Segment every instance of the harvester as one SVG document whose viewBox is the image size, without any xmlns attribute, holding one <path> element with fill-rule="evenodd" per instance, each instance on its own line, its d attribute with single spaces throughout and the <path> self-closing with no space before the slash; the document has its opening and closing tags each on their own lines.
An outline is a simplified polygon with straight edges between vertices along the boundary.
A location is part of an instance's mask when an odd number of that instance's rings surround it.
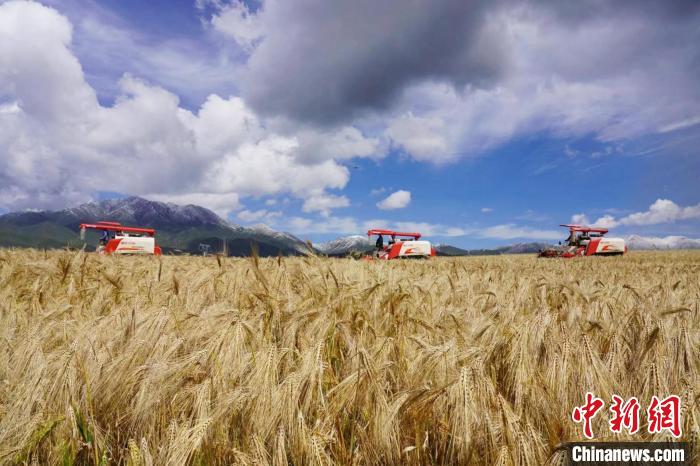
<svg viewBox="0 0 700 466">
<path fill-rule="evenodd" d="M 91 229 L 97 230 L 102 232 L 96 252 L 109 255 L 114 254 L 146 254 L 161 255 L 161 248 L 155 243 L 155 229 L 124 226 L 117 222 L 100 221 L 95 224 L 91 224 L 85 223 L 80 225 L 80 238 L 85 241 L 86 230 Z"/>
<path fill-rule="evenodd" d="M 618 238 L 607 238 L 603 236 L 608 233 L 608 229 L 604 228 L 596 228 L 580 225 L 562 224 L 561 226 L 569 228 L 569 236 L 563 245 L 547 248 L 539 252 L 538 257 L 543 257 L 550 258 L 554 257 L 569 258 L 587 256 L 613 256 L 622 255 L 627 252 L 627 247 L 624 239 Z"/>
<path fill-rule="evenodd" d="M 399 232 L 390 230 L 378 229 L 372 229 L 367 232 L 367 237 L 377 236 L 376 247 L 373 257 L 383 260 L 401 259 L 408 258 L 428 258 L 437 254 L 429 241 L 424 240 L 420 240 L 422 234 L 413 232 Z M 389 236 L 388 244 L 384 244 L 383 236 Z"/>
</svg>

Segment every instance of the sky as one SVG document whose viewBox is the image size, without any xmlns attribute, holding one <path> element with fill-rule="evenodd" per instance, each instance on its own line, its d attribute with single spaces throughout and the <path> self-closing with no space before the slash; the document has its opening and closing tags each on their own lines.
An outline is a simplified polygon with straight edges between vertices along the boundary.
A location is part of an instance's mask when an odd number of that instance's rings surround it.
<svg viewBox="0 0 700 466">
<path fill-rule="evenodd" d="M 700 237 L 700 1 L 583 0 L 576 2 L 496 0 L 405 0 L 330 2 L 323 0 L 51 0 L 39 1 L 0 0 L 0 212 L 30 209 L 59 209 L 113 196 L 136 195 L 155 200 L 205 206 L 238 225 L 264 224 L 317 242 L 381 227 L 421 232 L 432 241 L 473 248 L 532 241 L 554 241 L 566 235 L 557 224 L 571 222 L 604 226 L 621 235 Z"/>
</svg>

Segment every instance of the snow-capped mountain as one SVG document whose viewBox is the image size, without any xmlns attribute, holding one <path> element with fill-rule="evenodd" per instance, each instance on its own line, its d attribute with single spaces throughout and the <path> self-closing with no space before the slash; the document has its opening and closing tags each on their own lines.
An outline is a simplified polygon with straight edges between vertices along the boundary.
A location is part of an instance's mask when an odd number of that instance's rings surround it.
<svg viewBox="0 0 700 466">
<path fill-rule="evenodd" d="M 677 249 L 696 249 L 700 248 L 700 239 L 689 238 L 682 236 L 650 237 L 645 237 L 637 235 L 631 235 L 624 238 L 630 250 L 654 250 Z"/>
<path fill-rule="evenodd" d="M 237 226 L 236 229 L 248 231 L 248 232 L 262 236 L 268 236 L 282 241 L 294 243 L 303 243 L 303 249 L 307 251 L 308 247 L 305 242 L 304 242 L 294 235 L 287 232 L 277 231 L 264 224 L 258 224 L 248 227 L 243 227 Z"/>
<path fill-rule="evenodd" d="M 189 226 L 212 225 L 226 226 L 230 224 L 219 217 L 213 212 L 205 208 L 194 205 L 186 205 L 182 206 L 170 203 L 147 200 L 136 196 L 120 199 L 113 199 L 96 202 L 89 202 L 73 208 L 66 209 L 55 213 L 78 219 L 82 222 L 91 222 L 106 219 L 110 219 L 126 224 L 150 225 L 154 227 L 163 226 Z"/>
<path fill-rule="evenodd" d="M 365 236 L 357 235 L 351 235 L 327 242 L 318 244 L 314 244 L 314 247 L 322 253 L 328 255 L 334 256 L 339 255 L 345 255 L 354 252 L 364 252 L 371 251 L 375 244 Z"/>
</svg>

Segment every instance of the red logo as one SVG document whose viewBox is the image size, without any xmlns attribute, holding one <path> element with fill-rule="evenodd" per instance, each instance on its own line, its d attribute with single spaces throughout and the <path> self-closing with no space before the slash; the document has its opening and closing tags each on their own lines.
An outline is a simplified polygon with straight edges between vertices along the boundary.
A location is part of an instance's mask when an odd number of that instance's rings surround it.
<svg viewBox="0 0 700 466">
<path fill-rule="evenodd" d="M 680 437 L 681 433 L 680 422 L 680 401 L 679 397 L 675 395 L 671 395 L 661 401 L 657 396 L 653 396 L 650 405 L 647 410 L 648 422 L 648 433 L 657 433 L 667 429 L 675 438 Z"/>
<path fill-rule="evenodd" d="M 592 425 L 592 420 L 598 412 L 604 405 L 603 400 L 594 396 L 591 392 L 586 393 L 586 403 L 582 406 L 573 408 L 572 419 L 577 423 L 583 422 L 584 426 L 583 428 L 584 434 L 587 438 L 591 439 L 593 438 Z"/>
<path fill-rule="evenodd" d="M 646 411 L 648 423 L 647 429 L 649 433 L 659 433 L 665 430 L 677 438 L 681 436 L 681 425 L 680 398 L 675 395 L 671 395 L 661 400 L 656 396 L 652 397 L 650 404 Z M 620 433 L 625 429 L 631 434 L 637 433 L 640 428 L 639 414 L 641 409 L 639 401 L 636 397 L 632 397 L 626 401 L 618 395 L 613 395 L 610 410 L 612 416 L 608 423 L 611 432 Z M 575 423 L 583 423 L 583 435 L 589 439 L 593 439 L 592 420 L 605 404 L 603 400 L 588 392 L 586 396 L 586 401 L 584 405 L 575 407 L 572 413 L 572 418 Z"/>
<path fill-rule="evenodd" d="M 610 409 L 614 416 L 609 422 L 610 430 L 615 433 L 620 433 L 623 427 L 627 429 L 631 435 L 639 431 L 639 416 L 640 404 L 636 397 L 633 397 L 623 404 L 623 399 L 617 395 L 613 395 L 613 403 Z"/>
</svg>

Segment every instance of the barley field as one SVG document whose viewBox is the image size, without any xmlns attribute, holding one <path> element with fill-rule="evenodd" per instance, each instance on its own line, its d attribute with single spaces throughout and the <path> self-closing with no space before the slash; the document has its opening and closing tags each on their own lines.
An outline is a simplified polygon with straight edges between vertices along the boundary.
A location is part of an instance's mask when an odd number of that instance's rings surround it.
<svg viewBox="0 0 700 466">
<path fill-rule="evenodd" d="M 526 465 L 561 464 L 563 442 L 582 439 L 582 427 L 571 420 L 572 407 L 583 404 L 587 390 L 608 402 L 613 394 L 638 397 L 644 408 L 653 394 L 681 396 L 683 438 L 696 443 L 700 427 L 700 252 L 631 253 L 625 257 L 543 261 L 530 256 L 442 258 L 426 261 L 373 262 L 326 258 L 106 257 L 70 251 L 0 250 L 0 464 L 218 465 L 223 464 L 468 464 Z M 594 419 L 596 439 L 667 440 L 669 434 L 612 435 L 604 412 Z"/>
</svg>

